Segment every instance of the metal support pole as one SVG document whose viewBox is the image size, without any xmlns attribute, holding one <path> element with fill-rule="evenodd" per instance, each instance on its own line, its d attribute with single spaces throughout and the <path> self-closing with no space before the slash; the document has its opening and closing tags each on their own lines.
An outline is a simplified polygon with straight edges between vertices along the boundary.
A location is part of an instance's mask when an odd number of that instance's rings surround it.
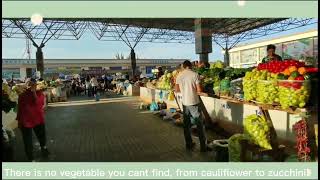
<svg viewBox="0 0 320 180">
<path fill-rule="evenodd" d="M 43 56 L 42 47 L 40 46 L 41 47 L 37 47 L 36 56 L 36 61 L 37 69 L 36 67 L 37 71 L 41 72 L 40 73 L 40 78 L 43 78 L 44 68 L 44 60 Z"/>
<path fill-rule="evenodd" d="M 200 62 L 203 62 L 208 66 L 209 59 L 208 54 L 212 52 L 212 35 L 208 21 L 208 20 L 199 18 L 201 19 L 196 19 L 194 20 L 195 28 L 195 48 L 196 54 L 199 54 L 199 58 Z"/>
<path fill-rule="evenodd" d="M 210 66 L 209 61 L 209 54 L 207 53 L 201 53 L 200 55 L 199 53 L 199 58 L 200 62 L 203 62 L 206 66 L 206 67 Z"/>
<path fill-rule="evenodd" d="M 134 50 L 135 49 L 131 49 L 130 56 L 132 71 L 132 79 L 136 74 L 136 56 Z"/>
<path fill-rule="evenodd" d="M 224 63 L 226 67 L 230 66 L 230 59 L 229 50 L 227 47 L 225 50 L 224 59 Z"/>
</svg>

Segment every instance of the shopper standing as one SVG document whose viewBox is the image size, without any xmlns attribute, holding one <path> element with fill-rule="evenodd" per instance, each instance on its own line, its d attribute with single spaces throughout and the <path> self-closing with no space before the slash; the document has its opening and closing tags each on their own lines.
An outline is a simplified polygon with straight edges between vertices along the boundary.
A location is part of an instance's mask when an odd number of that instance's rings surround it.
<svg viewBox="0 0 320 180">
<path fill-rule="evenodd" d="M 34 161 L 32 135 L 33 130 L 39 142 L 41 147 L 41 152 L 43 157 L 48 157 L 49 152 L 46 146 L 46 134 L 44 117 L 45 97 L 41 90 L 36 91 L 36 83 L 34 79 L 28 79 L 26 83 L 28 88 L 24 93 L 19 96 L 18 103 L 18 110 L 17 115 L 18 125 L 22 133 L 24 144 L 26 154 L 29 161 Z"/>
<path fill-rule="evenodd" d="M 85 82 L 85 90 L 87 93 L 89 98 L 91 95 L 91 89 L 90 78 L 91 77 L 87 76 Z"/>
<path fill-rule="evenodd" d="M 97 92 L 98 82 L 95 76 L 93 76 L 90 81 L 90 83 L 92 87 L 92 91 L 93 95 L 96 95 Z"/>
<path fill-rule="evenodd" d="M 192 71 L 192 63 L 188 60 L 183 63 L 183 70 L 178 76 L 176 80 L 176 84 L 175 88 L 176 92 L 181 92 L 182 96 L 183 113 L 184 123 L 184 135 L 185 139 L 186 147 L 189 150 L 193 149 L 194 145 L 191 134 L 191 125 L 192 127 L 191 118 L 197 126 L 198 133 L 200 142 L 200 149 L 202 153 L 207 151 L 206 139 L 203 121 L 201 118 L 200 108 L 199 104 L 200 102 L 198 93 L 202 92 L 202 88 L 200 84 L 200 80 L 198 74 Z"/>
</svg>

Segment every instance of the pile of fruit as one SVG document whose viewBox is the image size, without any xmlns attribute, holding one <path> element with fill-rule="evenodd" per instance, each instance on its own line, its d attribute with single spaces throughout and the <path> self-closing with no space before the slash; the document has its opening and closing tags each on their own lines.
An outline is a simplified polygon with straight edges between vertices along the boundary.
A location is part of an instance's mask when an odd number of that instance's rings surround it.
<svg viewBox="0 0 320 180">
<path fill-rule="evenodd" d="M 215 62 L 210 64 L 210 69 L 218 68 L 223 69 L 224 67 L 224 63 L 223 62 L 218 60 L 218 61 Z"/>
<path fill-rule="evenodd" d="M 18 94 L 10 88 L 10 86 L 6 83 L 2 83 L 2 110 L 6 113 L 10 112 L 11 110 L 16 108 L 18 100 Z"/>
<path fill-rule="evenodd" d="M 243 79 L 243 84 L 244 98 L 246 101 L 255 100 L 257 97 L 257 81 L 259 80 L 263 80 L 267 78 L 267 71 L 259 71 L 256 69 L 254 69 L 250 72 L 246 72 L 245 76 Z"/>
<path fill-rule="evenodd" d="M 162 90 L 172 90 L 174 86 L 176 79 L 176 78 L 178 74 L 178 70 L 177 72 L 176 70 L 171 73 L 167 71 L 164 72 L 164 75 L 163 75 L 159 78 L 157 83 L 156 88 Z"/>
<path fill-rule="evenodd" d="M 297 107 L 304 108 L 309 99 L 311 89 L 311 85 L 309 81 L 295 81 L 291 82 L 285 81 L 279 81 L 279 93 L 278 91 L 279 100 L 280 104 L 283 109 L 286 109 L 290 107 Z"/>
<path fill-rule="evenodd" d="M 253 114 L 248 116 L 244 119 L 244 134 L 246 135 L 250 142 L 251 142 L 265 149 L 272 149 L 271 145 L 270 144 L 269 127 L 264 117 Z"/>
<path fill-rule="evenodd" d="M 277 81 L 273 80 L 268 81 L 266 80 L 258 80 L 257 83 L 257 96 L 256 100 L 261 103 L 266 104 L 273 104 L 274 102 L 278 103 L 279 101 L 278 94 L 278 90 Z"/>
<path fill-rule="evenodd" d="M 39 90 L 45 90 L 47 87 L 46 83 L 44 82 L 46 81 L 41 81 L 37 82 L 37 84 L 36 89 Z"/>
<path fill-rule="evenodd" d="M 252 100 L 256 100 L 259 102 L 267 104 L 279 103 L 284 110 L 290 107 L 305 107 L 308 101 L 310 94 L 310 79 L 319 69 L 311 67 L 306 67 L 304 62 L 300 62 L 295 60 L 286 60 L 284 61 L 272 61 L 265 63 L 260 63 L 256 69 L 252 70 L 252 72 L 247 72 L 243 80 L 244 99 L 248 101 Z"/>
</svg>

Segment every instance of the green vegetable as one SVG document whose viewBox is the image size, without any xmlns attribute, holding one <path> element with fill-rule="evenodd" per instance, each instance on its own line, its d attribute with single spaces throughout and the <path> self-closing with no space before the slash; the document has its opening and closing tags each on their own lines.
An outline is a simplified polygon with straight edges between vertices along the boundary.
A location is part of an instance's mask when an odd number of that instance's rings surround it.
<svg viewBox="0 0 320 180">
<path fill-rule="evenodd" d="M 222 69 L 224 66 L 223 62 L 221 61 L 216 61 L 216 62 L 211 64 L 210 67 L 210 69 L 217 68 L 218 68 Z"/>
<path fill-rule="evenodd" d="M 235 134 L 229 138 L 228 143 L 229 160 L 229 162 L 240 162 L 241 148 L 241 141 L 243 140 L 247 140 L 247 137 L 243 134 Z"/>
<path fill-rule="evenodd" d="M 300 75 L 298 71 L 293 71 L 295 72 L 292 72 L 290 76 L 294 78 L 296 78 Z"/>
<path fill-rule="evenodd" d="M 277 77 L 277 79 L 281 80 L 285 80 L 286 78 L 284 74 L 278 74 Z"/>
</svg>

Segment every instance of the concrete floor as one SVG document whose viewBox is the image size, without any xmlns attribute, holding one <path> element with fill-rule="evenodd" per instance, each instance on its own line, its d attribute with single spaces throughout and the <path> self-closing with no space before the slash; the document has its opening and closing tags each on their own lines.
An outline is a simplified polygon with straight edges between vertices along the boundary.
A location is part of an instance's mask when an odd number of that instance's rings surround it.
<svg viewBox="0 0 320 180">
<path fill-rule="evenodd" d="M 109 95 L 103 97 L 100 102 L 95 102 L 92 98 L 82 97 L 78 97 L 70 98 L 69 102 L 54 103 L 49 105 L 46 114 L 46 122 L 48 146 L 51 154 L 48 160 L 38 159 L 38 161 L 63 162 L 144 162 L 159 161 L 163 162 L 168 161 L 176 162 L 181 161 L 189 162 L 194 161 L 214 161 L 213 153 L 199 153 L 199 146 L 192 152 L 186 152 L 184 142 L 183 129 L 163 120 L 149 112 L 138 110 L 139 99 L 136 97 L 120 97 Z M 26 161 L 21 134 L 17 128 L 16 133 L 17 138 L 15 144 L 15 161 Z M 35 150 L 36 156 L 39 157 L 39 145 L 34 137 Z M 218 137 L 211 133 L 207 133 L 212 137 Z"/>
</svg>

